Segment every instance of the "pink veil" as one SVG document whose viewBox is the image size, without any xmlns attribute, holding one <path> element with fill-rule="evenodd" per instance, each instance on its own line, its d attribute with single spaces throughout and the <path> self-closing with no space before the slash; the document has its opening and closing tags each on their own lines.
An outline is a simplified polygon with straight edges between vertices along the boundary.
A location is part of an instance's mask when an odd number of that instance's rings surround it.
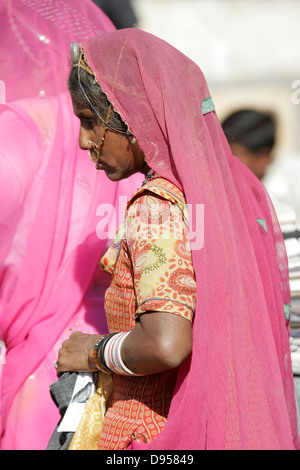
<svg viewBox="0 0 300 470">
<path fill-rule="evenodd" d="M 78 148 L 79 123 L 73 112 L 67 86 L 70 44 L 73 40 L 80 42 L 97 33 L 116 29 L 101 10 L 88 0 L 2 0 L 0 7 L 0 42 L 1 62 L 0 79 L 6 84 L 6 104 L 0 105 L 0 195 L 0 339 L 5 342 L 7 352 L 1 375 L 1 449 L 21 449 L 15 442 L 17 434 L 31 437 L 34 449 L 45 448 L 60 415 L 49 395 L 49 385 L 57 379 L 53 363 L 64 334 L 69 335 L 72 327 L 92 333 L 107 330 L 103 307 L 104 282 L 97 270 L 98 261 L 110 242 L 105 221 L 117 226 L 119 222 L 119 202 L 123 216 L 124 202 L 138 187 L 142 177 L 136 176 L 117 184 L 109 181 L 103 172 L 97 174 L 86 153 Z M 45 390 L 36 385 L 28 397 L 28 378 L 35 378 L 35 374 L 43 378 Z M 33 434 L 35 414 L 37 432 Z M 97 228 L 101 219 L 103 224 Z"/>
<path fill-rule="evenodd" d="M 149 165 L 161 175 L 183 188 L 190 211 L 190 221 L 193 233 L 191 240 L 197 287 L 197 304 L 193 328 L 193 356 L 181 366 L 166 427 L 154 441 L 147 445 L 132 443 L 132 449 L 299 449 L 299 444 L 289 342 L 289 323 L 285 315 L 290 301 L 289 283 L 285 248 L 278 222 L 268 196 L 260 182 L 231 153 L 215 111 L 202 113 L 210 95 L 203 74 L 193 62 L 165 42 L 139 30 L 121 30 L 90 39 L 82 46 L 89 64 L 102 88 L 117 110 L 128 124 L 144 152 Z M 204 223 L 199 224 L 199 216 L 204 210 Z"/>
</svg>

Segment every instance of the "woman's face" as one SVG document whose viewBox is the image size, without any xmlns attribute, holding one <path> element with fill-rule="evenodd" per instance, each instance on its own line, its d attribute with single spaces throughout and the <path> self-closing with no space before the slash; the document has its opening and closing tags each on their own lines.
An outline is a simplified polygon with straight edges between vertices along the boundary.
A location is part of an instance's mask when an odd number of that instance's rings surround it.
<svg viewBox="0 0 300 470">
<path fill-rule="evenodd" d="M 145 166 L 145 161 L 143 153 L 136 142 L 132 144 L 132 136 L 128 136 L 109 129 L 106 129 L 104 143 L 101 148 L 99 160 L 97 165 L 97 169 L 104 170 L 108 178 L 114 181 L 118 181 L 128 177 L 137 172 L 144 172 Z M 100 123 L 95 114 L 91 109 L 80 104 L 73 100 L 73 107 L 75 115 L 80 119 L 79 147 L 84 150 L 90 150 L 93 156 L 92 142 L 99 145 L 103 136 L 105 127 L 104 124 Z"/>
</svg>

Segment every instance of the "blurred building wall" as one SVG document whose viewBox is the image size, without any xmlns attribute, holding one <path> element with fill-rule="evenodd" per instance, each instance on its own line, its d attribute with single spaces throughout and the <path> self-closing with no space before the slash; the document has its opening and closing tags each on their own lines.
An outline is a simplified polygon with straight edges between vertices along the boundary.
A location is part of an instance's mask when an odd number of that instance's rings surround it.
<svg viewBox="0 0 300 470">
<path fill-rule="evenodd" d="M 299 24 L 300 14 L 300 0 L 131 0 L 138 19 L 137 26 L 166 40 L 194 60 L 201 68 L 205 74 L 221 120 L 232 111 L 240 107 L 252 107 L 275 112 L 278 124 L 278 139 L 276 149 L 277 154 L 289 152 L 300 152 L 300 32 Z"/>
</svg>

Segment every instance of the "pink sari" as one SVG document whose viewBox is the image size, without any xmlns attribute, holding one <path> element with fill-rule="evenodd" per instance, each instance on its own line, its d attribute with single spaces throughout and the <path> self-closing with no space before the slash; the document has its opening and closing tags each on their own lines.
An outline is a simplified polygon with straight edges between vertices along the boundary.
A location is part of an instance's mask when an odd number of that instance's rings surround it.
<svg viewBox="0 0 300 470">
<path fill-rule="evenodd" d="M 299 442 L 289 343 L 289 322 L 286 316 L 290 299 L 286 252 L 279 225 L 267 193 L 253 174 L 232 155 L 215 111 L 208 108 L 210 95 L 203 75 L 197 66 L 185 56 L 163 41 L 139 30 L 121 30 L 90 39 L 82 46 L 89 64 L 102 88 L 136 137 L 151 168 L 183 189 L 190 209 L 190 224 L 192 229 L 191 246 L 197 285 L 197 301 L 193 330 L 193 350 L 191 358 L 180 367 L 176 388 L 165 429 L 148 445 L 133 443 L 131 449 L 299 449 Z"/>
<path fill-rule="evenodd" d="M 57 409 L 50 396 L 49 385 L 57 379 L 54 364 L 62 341 L 70 335 L 70 330 L 79 330 L 89 333 L 105 332 L 107 327 L 103 309 L 103 296 L 107 283 L 97 269 L 98 261 L 111 242 L 106 225 L 119 226 L 119 213 L 123 215 L 125 202 L 140 184 L 142 177 L 138 175 L 117 184 L 108 180 L 103 172 L 97 174 L 87 155 L 78 148 L 79 123 L 74 116 L 67 88 L 70 43 L 94 36 L 96 32 L 114 30 L 114 26 L 94 4 L 87 0 L 52 0 L 48 1 L 6 0 L 1 2 L 0 13 L 1 80 L 6 84 L 6 105 L 0 105 L 0 189 L 1 193 L 0 216 L 0 338 L 6 344 L 6 357 L 1 369 L 1 450 L 45 449 L 52 432 L 60 417 Z"/>
</svg>

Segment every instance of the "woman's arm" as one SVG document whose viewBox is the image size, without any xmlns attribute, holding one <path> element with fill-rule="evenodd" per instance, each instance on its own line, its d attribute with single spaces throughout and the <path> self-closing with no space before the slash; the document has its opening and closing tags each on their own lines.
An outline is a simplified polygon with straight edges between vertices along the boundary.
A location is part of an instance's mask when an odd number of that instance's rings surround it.
<svg viewBox="0 0 300 470">
<path fill-rule="evenodd" d="M 178 367 L 192 350 L 192 331 L 191 322 L 180 316 L 163 312 L 153 312 L 148 314 L 144 314 L 140 316 L 140 320 L 125 339 L 122 346 L 122 359 L 126 366 L 133 372 L 137 374 L 147 374 L 158 373 L 168 369 Z M 95 343 L 101 338 L 101 335 L 90 335 L 78 332 L 74 332 L 69 339 L 64 342 L 59 352 L 57 372 L 58 376 L 67 371 L 86 371 L 88 372 L 97 371 L 93 356 Z M 98 355 L 98 362 L 100 363 L 99 353 Z"/>
<path fill-rule="evenodd" d="M 130 370 L 139 374 L 146 374 L 157 373 L 167 369 L 178 367 L 190 353 L 192 349 L 192 327 L 190 321 L 178 315 L 164 312 L 153 312 L 141 315 L 140 320 L 125 340 L 123 344 L 122 353 L 122 357 L 125 364 Z"/>
<path fill-rule="evenodd" d="M 121 351 L 124 364 L 132 372 L 138 374 L 151 374 L 178 367 L 190 353 L 192 349 L 192 318 L 195 305 L 196 287 L 191 256 L 185 226 L 182 222 L 182 214 L 178 207 L 173 208 L 172 202 L 146 194 L 133 203 L 128 212 L 127 223 L 127 237 L 133 269 L 133 274 L 136 297 L 136 307 L 135 315 L 137 319 L 134 327 L 124 340 Z M 64 343 L 59 355 L 58 366 L 58 373 L 69 370 L 78 371 L 97 370 L 93 358 L 94 347 L 101 336 L 77 333 L 72 335 L 70 339 Z M 171 221 L 176 227 L 177 238 L 155 239 L 147 238 L 145 243 L 144 238 L 135 237 L 137 233 L 148 233 L 150 216 L 154 214 L 163 214 L 164 225 L 159 228 L 170 228 Z M 146 218 L 141 216 L 146 210 Z M 154 223 L 156 229 L 157 222 L 155 217 Z M 97 358 L 100 364 L 100 353 Z M 150 210 L 154 203 L 155 209 Z M 162 234 L 169 233 L 162 230 Z"/>
</svg>

